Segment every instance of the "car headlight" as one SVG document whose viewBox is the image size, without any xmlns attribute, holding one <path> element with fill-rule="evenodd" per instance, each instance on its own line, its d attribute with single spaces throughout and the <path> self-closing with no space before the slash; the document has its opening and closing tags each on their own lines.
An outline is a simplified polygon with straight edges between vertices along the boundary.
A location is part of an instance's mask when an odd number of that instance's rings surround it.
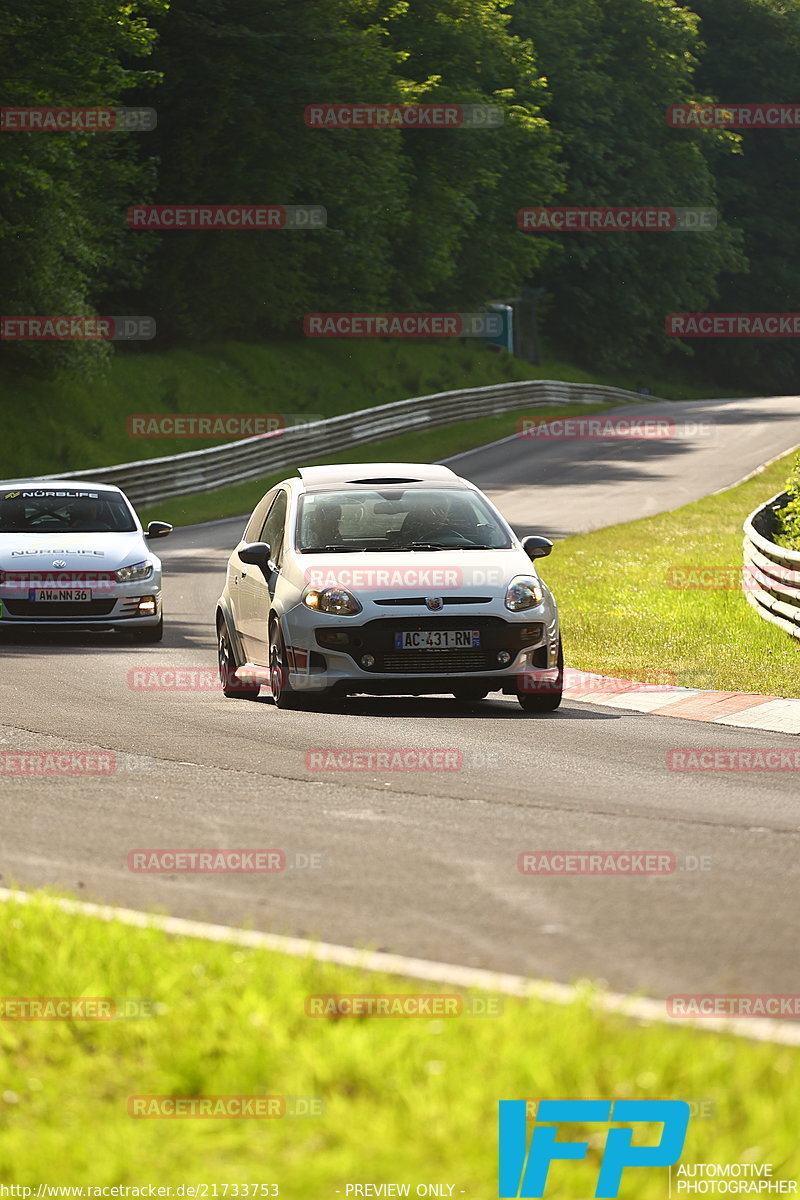
<svg viewBox="0 0 800 1200">
<path fill-rule="evenodd" d="M 354 615 L 362 611 L 362 606 L 355 596 L 347 589 L 339 587 L 328 587 L 323 589 L 312 589 L 307 592 L 304 598 L 305 605 L 311 609 L 336 615 Z"/>
<path fill-rule="evenodd" d="M 536 607 L 543 602 L 543 588 L 538 578 L 531 576 L 520 576 L 512 580 L 507 589 L 505 600 L 505 606 L 510 610 L 516 612 Z"/>
<path fill-rule="evenodd" d="M 153 573 L 153 564 L 147 561 L 142 562 L 121 568 L 115 571 L 115 577 L 118 582 L 125 583 L 147 579 L 151 577 Z"/>
</svg>

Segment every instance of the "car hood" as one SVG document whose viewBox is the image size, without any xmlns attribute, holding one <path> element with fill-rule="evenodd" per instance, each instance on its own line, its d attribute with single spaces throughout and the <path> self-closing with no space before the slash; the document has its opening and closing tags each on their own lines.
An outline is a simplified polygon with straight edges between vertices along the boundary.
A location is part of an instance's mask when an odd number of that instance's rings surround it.
<svg viewBox="0 0 800 1200">
<path fill-rule="evenodd" d="M 66 569 L 74 570 L 79 567 L 88 571 L 112 571 L 143 560 L 150 555 L 147 545 L 139 530 L 127 533 L 71 533 L 67 534 L 47 533 L 0 533 L 0 569 L 8 571 L 51 570 L 56 562 L 64 563 Z"/>
<path fill-rule="evenodd" d="M 447 594 L 453 592 L 489 597 L 504 596 L 509 582 L 518 575 L 537 575 L 533 564 L 521 549 L 513 549 L 429 552 L 428 551 L 338 554 L 297 554 L 293 560 L 301 578 L 295 581 L 301 585 L 316 587 L 339 586 L 348 588 L 355 593 L 363 592 L 390 596 Z"/>
</svg>

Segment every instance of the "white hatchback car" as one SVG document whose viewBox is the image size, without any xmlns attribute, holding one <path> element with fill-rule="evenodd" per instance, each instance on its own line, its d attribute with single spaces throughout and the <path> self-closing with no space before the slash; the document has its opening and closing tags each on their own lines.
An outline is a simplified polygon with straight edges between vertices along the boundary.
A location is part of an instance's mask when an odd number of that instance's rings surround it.
<svg viewBox="0 0 800 1200">
<path fill-rule="evenodd" d="M 267 682 L 279 709 L 348 694 L 451 694 L 463 701 L 478 701 L 495 690 L 516 696 L 525 711 L 544 712 L 558 708 L 563 686 L 563 659 L 557 606 L 531 562 L 549 553 L 553 543 L 536 535 L 521 540 L 479 489 L 444 466 L 390 463 L 306 467 L 271 489 L 257 505 L 230 560 L 216 615 L 221 685 L 226 695 L 253 698 Z"/>
<path fill-rule="evenodd" d="M 119 488 L 90 481 L 51 479 L 27 479 L 0 482 L 0 629 L 43 627 L 130 631 L 138 642 L 159 643 L 163 634 L 161 560 L 150 550 L 150 542 L 172 532 L 171 524 L 151 521 L 145 533 L 127 497 Z"/>
</svg>

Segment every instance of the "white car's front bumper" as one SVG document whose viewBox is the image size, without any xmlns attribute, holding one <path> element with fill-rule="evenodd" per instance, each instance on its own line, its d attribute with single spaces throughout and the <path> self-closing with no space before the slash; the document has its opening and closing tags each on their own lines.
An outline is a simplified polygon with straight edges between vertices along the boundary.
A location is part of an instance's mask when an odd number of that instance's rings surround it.
<svg viewBox="0 0 800 1200">
<path fill-rule="evenodd" d="M 110 628 L 114 627 L 137 628 L 157 625 L 162 616 L 162 599 L 160 580 L 151 579 L 117 586 L 112 589 L 93 591 L 92 599 L 87 602 L 46 602 L 30 600 L 26 594 L 0 586 L 0 628 L 47 627 L 83 628 L 90 627 Z"/>
<path fill-rule="evenodd" d="M 555 605 L 547 601 L 526 613 L 498 612 L 496 606 L 457 605 L 444 613 L 412 612 L 403 605 L 394 616 L 371 605 L 356 617 L 333 617 L 296 605 L 282 620 L 288 681 L 293 691 L 347 690 L 379 693 L 439 691 L 479 680 L 488 690 L 516 692 L 525 676 L 534 691 L 537 678 L 543 687 L 556 677 L 559 634 Z M 407 629 L 473 629 L 480 634 L 480 646 L 474 650 L 396 650 L 393 635 Z"/>
</svg>

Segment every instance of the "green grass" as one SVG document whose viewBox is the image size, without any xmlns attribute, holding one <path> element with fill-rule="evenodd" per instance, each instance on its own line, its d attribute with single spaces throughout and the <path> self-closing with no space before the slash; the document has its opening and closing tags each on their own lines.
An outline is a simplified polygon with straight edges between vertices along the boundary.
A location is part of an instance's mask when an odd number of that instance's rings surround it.
<svg viewBox="0 0 800 1200">
<path fill-rule="evenodd" d="M 654 394 L 673 399 L 701 398 L 715 393 L 632 373 L 600 377 L 552 358 L 537 367 L 504 353 L 491 353 L 483 345 L 380 340 L 322 341 L 285 339 L 259 344 L 226 343 L 157 353 L 124 351 L 115 354 L 108 374 L 89 381 L 66 377 L 54 380 L 23 379 L 0 372 L 0 393 L 3 403 L 0 444 L 0 477 L 70 471 L 183 452 L 217 444 L 211 439 L 170 438 L 150 439 L 128 437 L 125 423 L 130 415 L 154 413 L 262 413 L 335 415 L 424 394 L 524 379 L 549 378 L 575 382 L 600 382 L 633 390 L 648 386 Z"/>
<path fill-rule="evenodd" d="M 737 584 L 742 563 L 742 523 L 749 513 L 784 487 L 793 454 L 786 456 L 746 483 L 665 514 L 574 537 L 557 544 L 541 571 L 558 598 L 564 629 L 565 653 L 569 666 L 619 677 L 640 678 L 675 674 L 677 685 L 793 697 L 800 695 L 800 643 L 759 617 L 748 604 Z M 732 586 L 726 589 L 678 589 L 667 582 L 672 567 L 730 568 Z"/>
<path fill-rule="evenodd" d="M 10 1184 L 83 1185 L 276 1182 L 283 1197 L 322 1200 L 352 1182 L 410 1182 L 447 1182 L 476 1200 L 496 1197 L 496 1128 L 498 1099 L 614 1096 L 712 1101 L 714 1115 L 690 1121 L 683 1162 L 769 1161 L 780 1178 L 797 1178 L 800 1168 L 796 1131 L 800 1121 L 799 1050 L 671 1025 L 642 1026 L 592 1009 L 588 991 L 569 1007 L 506 998 L 503 1015 L 489 1018 L 315 1020 L 305 1015 L 304 996 L 317 993 L 453 991 L 428 985 L 213 943 L 185 939 L 62 913 L 41 896 L 31 905 L 0 904 L 0 992 L 4 996 L 101 996 L 151 998 L 158 1010 L 152 1019 L 100 1023 L 0 1022 L 0 1179 Z M 136 1120 L 127 1116 L 127 1097 L 139 1095 L 297 1095 L 321 1097 L 325 1111 L 313 1119 L 249 1120 Z M 549 1194 L 574 1200 L 593 1194 L 600 1151 L 594 1128 L 588 1166 L 556 1164 Z M 627 1171 L 619 1200 L 661 1200 L 667 1193 L 666 1170 Z"/>
<path fill-rule="evenodd" d="M 539 420 L 588 415 L 606 409 L 608 405 L 573 405 L 533 408 L 527 413 L 520 410 L 429 430 L 415 431 L 353 448 L 325 458 L 315 459 L 314 466 L 347 462 L 432 462 L 488 443 L 516 432 L 520 420 L 526 416 Z M 293 473 L 295 466 L 307 465 L 302 456 L 297 463 L 259 479 L 221 489 L 163 501 L 142 509 L 139 514 L 144 523 L 159 519 L 168 521 L 175 525 L 183 525 L 249 513 L 269 488 Z"/>
</svg>

